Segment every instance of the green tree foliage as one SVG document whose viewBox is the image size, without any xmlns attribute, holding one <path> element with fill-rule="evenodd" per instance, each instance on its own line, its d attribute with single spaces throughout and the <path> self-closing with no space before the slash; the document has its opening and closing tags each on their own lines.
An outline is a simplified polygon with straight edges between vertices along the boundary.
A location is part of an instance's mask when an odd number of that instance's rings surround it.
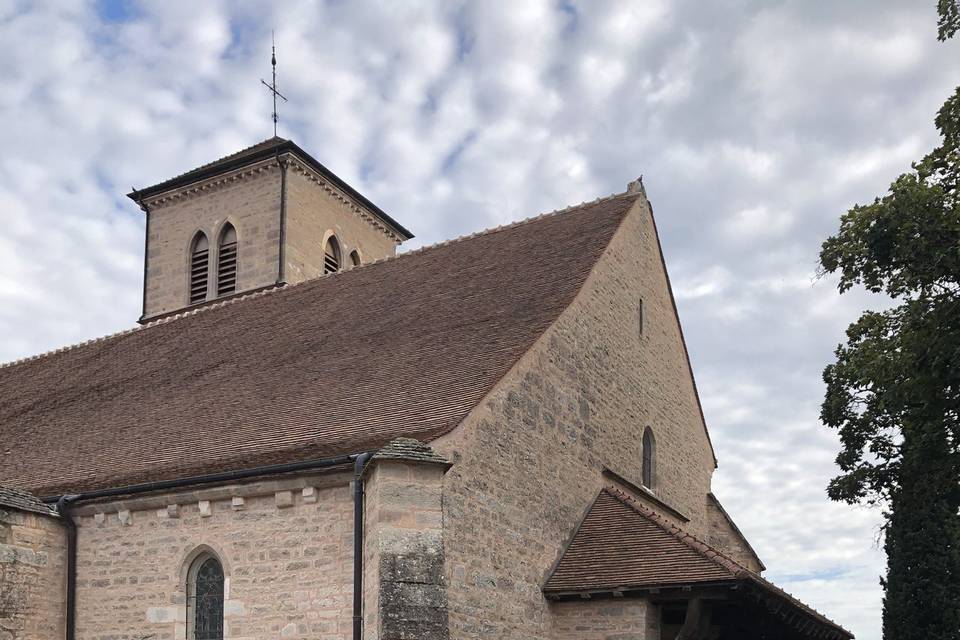
<svg viewBox="0 0 960 640">
<path fill-rule="evenodd" d="M 826 395 L 821 412 L 823 423 L 839 431 L 842 447 L 836 461 L 842 473 L 829 484 L 828 494 L 835 501 L 881 503 L 886 509 L 886 548 L 888 559 L 884 606 L 884 637 L 888 640 L 939 639 L 960 640 L 960 87 L 939 112 L 936 122 L 944 142 L 891 185 L 889 194 L 868 205 L 857 205 L 842 217 L 839 232 L 823 243 L 819 261 L 823 272 L 838 273 L 841 294 L 856 285 L 890 296 L 896 305 L 884 311 L 867 311 L 847 330 L 847 342 L 837 347 L 836 361 L 825 369 Z"/>
<path fill-rule="evenodd" d="M 960 30 L 960 0 L 938 0 L 938 36 L 939 40 L 944 41 L 950 38 Z"/>
</svg>

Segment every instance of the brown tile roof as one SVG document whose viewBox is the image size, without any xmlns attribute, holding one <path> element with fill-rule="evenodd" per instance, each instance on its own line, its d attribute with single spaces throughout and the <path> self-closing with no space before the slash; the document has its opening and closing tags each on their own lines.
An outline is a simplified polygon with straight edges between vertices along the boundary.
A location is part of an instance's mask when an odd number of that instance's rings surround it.
<svg viewBox="0 0 960 640">
<path fill-rule="evenodd" d="M 544 587 L 544 591 L 551 592 L 616 589 L 627 586 L 638 587 L 661 587 L 702 582 L 716 582 L 736 579 L 740 568 L 716 553 L 708 554 L 700 547 L 690 544 L 687 536 L 637 504 L 627 501 L 620 495 L 605 490 L 597 498 Z"/>
<path fill-rule="evenodd" d="M 429 441 L 455 427 L 571 302 L 638 195 L 624 194 L 310 281 L 233 300 L 126 332 L 0 368 L 0 482 L 23 487 L 41 496 L 94 489 L 376 449 L 400 435 Z"/>
<path fill-rule="evenodd" d="M 178 188 L 286 153 L 293 153 L 313 169 L 361 203 L 402 237 L 409 239 L 414 237 L 412 233 L 297 145 L 290 140 L 275 136 L 268 139 L 207 164 L 146 188 L 134 190 L 127 196 L 138 203 L 170 190 Z"/>
<path fill-rule="evenodd" d="M 56 510 L 52 507 L 42 502 L 30 493 L 9 487 L 0 486 L 0 508 L 9 508 L 39 513 L 52 516 L 56 515 Z"/>
<path fill-rule="evenodd" d="M 549 576 L 542 590 L 547 594 L 617 592 L 653 588 L 692 587 L 718 583 L 747 582 L 758 587 L 808 618 L 836 637 L 853 638 L 852 634 L 768 581 L 750 571 L 722 553 L 667 521 L 620 489 L 611 487 L 602 491 L 577 529 L 563 555 Z"/>
</svg>

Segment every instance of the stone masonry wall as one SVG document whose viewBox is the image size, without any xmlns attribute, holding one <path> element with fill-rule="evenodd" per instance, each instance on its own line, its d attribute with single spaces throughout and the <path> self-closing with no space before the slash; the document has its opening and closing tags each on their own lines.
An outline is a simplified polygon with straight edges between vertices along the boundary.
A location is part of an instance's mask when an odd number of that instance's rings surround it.
<svg viewBox="0 0 960 640">
<path fill-rule="evenodd" d="M 280 178 L 278 165 L 274 162 L 258 165 L 258 171 L 247 172 L 240 177 L 162 204 L 150 206 L 146 285 L 146 318 L 186 307 L 189 303 L 188 278 L 191 243 L 198 229 L 206 232 L 210 245 L 210 277 L 208 285 L 208 300 L 216 299 L 216 248 L 221 229 L 228 220 L 236 228 L 238 239 L 238 292 L 273 284 L 277 281 L 279 269 L 279 242 Z"/>
<path fill-rule="evenodd" d="M 64 615 L 66 542 L 65 530 L 57 518 L 17 509 L 0 508 L 0 640 L 62 640 Z"/>
<path fill-rule="evenodd" d="M 343 640 L 352 636 L 352 559 L 353 503 L 349 484 L 352 473 L 338 473 L 227 486 L 110 503 L 78 505 L 75 510 L 78 525 L 77 640 L 133 639 L 150 636 L 154 640 L 183 639 L 186 631 L 186 577 L 191 560 L 201 550 L 210 550 L 220 558 L 225 572 L 225 638 Z"/>
<path fill-rule="evenodd" d="M 323 273 L 324 245 L 330 233 L 335 234 L 341 248 L 343 266 L 348 269 L 350 251 L 358 250 L 363 264 L 396 254 L 396 243 L 384 233 L 308 177 L 312 175 L 308 170 L 299 170 L 291 166 L 287 172 L 287 199 L 285 243 L 285 279 L 289 284 L 319 276 Z"/>
<path fill-rule="evenodd" d="M 657 608 L 644 600 L 632 599 L 602 599 L 598 600 L 568 601 L 553 604 L 553 621 L 552 637 L 556 640 L 659 640 L 659 621 Z"/>
<path fill-rule="evenodd" d="M 442 503 L 444 466 L 375 459 L 368 470 L 366 483 L 364 565 L 364 640 L 446 640 L 450 637 L 448 625 Z"/>
<path fill-rule="evenodd" d="M 654 430 L 657 449 L 655 491 L 659 498 L 691 519 L 684 527 L 697 536 L 707 531 L 706 504 L 714 463 L 703 425 L 670 296 L 650 212 L 645 204 L 636 204 L 572 305 L 456 430 L 432 443 L 435 450 L 455 463 L 445 478 L 444 509 L 451 636 L 455 638 L 550 638 L 555 608 L 542 597 L 541 587 L 573 531 L 605 482 L 602 472 L 605 465 L 637 485 L 641 480 L 641 437 L 647 424 Z M 643 298 L 643 333 L 639 328 L 639 301 Z"/>
<path fill-rule="evenodd" d="M 753 572 L 760 573 L 762 569 L 759 559 L 743 536 L 735 527 L 715 501 L 711 500 L 708 503 L 709 530 L 707 535 L 703 540 Z"/>
</svg>

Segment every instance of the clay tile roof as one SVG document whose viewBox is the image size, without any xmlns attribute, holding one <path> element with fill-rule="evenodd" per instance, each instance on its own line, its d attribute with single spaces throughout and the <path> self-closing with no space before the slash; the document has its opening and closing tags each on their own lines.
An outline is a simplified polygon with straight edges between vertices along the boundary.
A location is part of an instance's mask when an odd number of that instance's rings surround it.
<svg viewBox="0 0 960 640">
<path fill-rule="evenodd" d="M 715 554 L 711 557 L 701 548 L 692 544 L 688 536 L 658 518 L 638 509 L 610 491 L 603 491 L 591 508 L 546 584 L 543 591 L 554 592 L 607 589 L 612 590 L 624 587 L 659 587 L 704 582 L 715 582 L 736 579 L 740 568 Z"/>
<path fill-rule="evenodd" d="M 0 508 L 8 508 L 39 513 L 46 515 L 56 515 L 55 509 L 42 502 L 30 493 L 9 487 L 0 486 Z"/>
<path fill-rule="evenodd" d="M 731 582 L 749 582 L 823 626 L 833 637 L 852 638 L 852 634 L 770 582 L 747 569 L 717 550 L 667 521 L 620 489 L 610 487 L 602 491 L 579 526 L 563 555 L 548 578 L 543 590 L 547 594 L 625 591 L 636 589 L 682 587 Z"/>
<path fill-rule="evenodd" d="M 242 297 L 57 352 L 0 367 L 0 482 L 25 488 L 41 496 L 105 488 L 377 449 L 401 435 L 428 442 L 456 427 L 572 301 L 638 195 L 624 194 L 291 286 Z"/>
<path fill-rule="evenodd" d="M 448 460 L 434 451 L 430 446 L 412 438 L 399 437 L 394 439 L 374 454 L 371 460 L 394 460 L 427 463 L 449 466 L 452 465 Z"/>
<path fill-rule="evenodd" d="M 363 205 L 402 237 L 406 239 L 414 238 L 413 234 L 360 193 L 290 140 L 275 136 L 229 155 L 149 187 L 132 191 L 127 196 L 138 203 L 170 190 L 175 189 L 287 153 L 292 153 L 296 155 L 309 166 Z"/>
</svg>

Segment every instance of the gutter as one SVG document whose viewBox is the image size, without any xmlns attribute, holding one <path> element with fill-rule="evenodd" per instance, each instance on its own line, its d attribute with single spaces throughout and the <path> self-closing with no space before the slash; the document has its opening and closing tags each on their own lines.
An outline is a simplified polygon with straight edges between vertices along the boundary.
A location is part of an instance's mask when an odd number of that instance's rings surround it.
<svg viewBox="0 0 960 640">
<path fill-rule="evenodd" d="M 71 505 L 86 500 L 125 496 L 213 483 L 227 482 L 262 476 L 320 469 L 353 464 L 355 477 L 354 496 L 355 527 L 354 532 L 354 579 L 353 624 L 355 640 L 360 640 L 362 631 L 363 513 L 363 485 L 360 474 L 373 453 L 366 453 L 343 455 L 300 462 L 279 464 L 189 477 L 177 479 L 143 483 L 121 487 L 45 497 L 40 500 L 46 503 L 56 503 L 56 508 L 67 529 L 65 640 L 76 640 L 76 602 L 77 527 L 69 512 Z"/>
</svg>

